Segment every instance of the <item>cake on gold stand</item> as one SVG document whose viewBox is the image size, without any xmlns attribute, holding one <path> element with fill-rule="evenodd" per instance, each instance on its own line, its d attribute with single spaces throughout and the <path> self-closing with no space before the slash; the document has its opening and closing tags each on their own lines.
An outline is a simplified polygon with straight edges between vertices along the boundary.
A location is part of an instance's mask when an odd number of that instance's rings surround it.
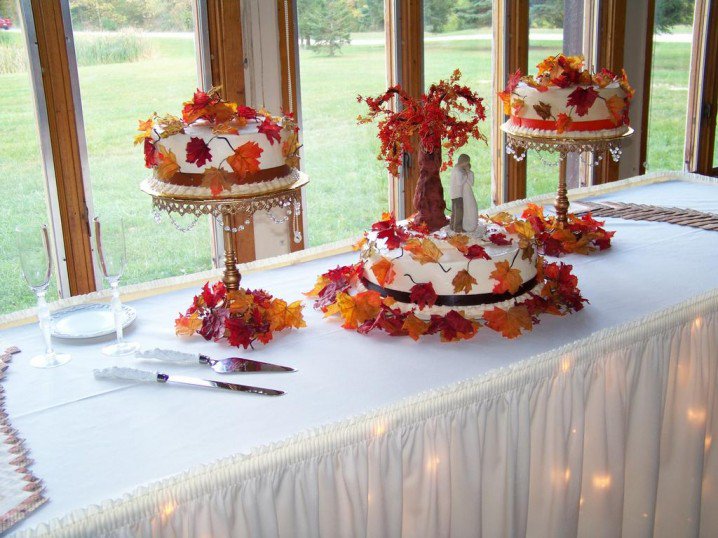
<svg viewBox="0 0 718 538">
<path fill-rule="evenodd" d="M 620 159 L 622 154 L 621 145 L 633 135 L 634 131 L 631 127 L 623 134 L 611 137 L 581 138 L 537 136 L 515 133 L 505 124 L 500 127 L 506 133 L 507 141 L 506 153 L 511 154 L 516 161 L 524 160 L 529 149 L 540 152 L 557 153 L 562 162 L 570 152 L 578 154 L 589 152 L 594 154 L 606 151 L 610 153 L 612 160 L 617 163 Z M 568 220 L 568 211 L 570 203 L 567 196 L 567 187 L 565 174 L 560 174 L 555 202 L 556 218 L 557 225 L 561 227 L 565 226 Z"/>
<path fill-rule="evenodd" d="M 266 211 L 272 221 L 280 225 L 292 219 L 292 239 L 296 244 L 302 241 L 299 219 L 301 212 L 301 190 L 309 181 L 308 177 L 302 174 L 298 180 L 284 189 L 262 194 L 220 198 L 196 198 L 166 195 L 154 190 L 146 184 L 141 185 L 142 191 L 151 196 L 155 217 L 158 221 L 162 212 L 168 213 L 178 231 L 187 231 L 193 226 L 196 220 L 188 227 L 182 228 L 172 217 L 174 213 L 180 216 L 193 215 L 198 219 L 204 215 L 210 215 L 222 223 L 225 258 L 225 267 L 222 280 L 228 291 L 239 290 L 241 276 L 237 268 L 237 261 L 234 237 L 237 232 L 242 230 L 256 212 Z M 279 218 L 270 210 L 280 208 L 285 212 Z M 237 217 L 245 224 L 233 225 L 233 216 Z"/>
</svg>

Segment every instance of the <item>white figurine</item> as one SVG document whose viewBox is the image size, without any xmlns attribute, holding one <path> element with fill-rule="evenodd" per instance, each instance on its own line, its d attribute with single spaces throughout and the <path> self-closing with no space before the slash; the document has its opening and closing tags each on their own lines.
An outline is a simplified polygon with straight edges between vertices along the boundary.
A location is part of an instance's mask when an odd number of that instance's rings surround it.
<svg viewBox="0 0 718 538">
<path fill-rule="evenodd" d="M 470 159 L 468 155 L 462 153 L 458 158 L 456 166 L 452 169 L 450 181 L 450 194 L 452 202 L 452 211 L 450 227 L 452 231 L 457 233 L 466 232 L 471 233 L 477 231 L 478 225 L 478 206 L 472 190 L 474 179 L 474 175 L 471 169 Z"/>
</svg>

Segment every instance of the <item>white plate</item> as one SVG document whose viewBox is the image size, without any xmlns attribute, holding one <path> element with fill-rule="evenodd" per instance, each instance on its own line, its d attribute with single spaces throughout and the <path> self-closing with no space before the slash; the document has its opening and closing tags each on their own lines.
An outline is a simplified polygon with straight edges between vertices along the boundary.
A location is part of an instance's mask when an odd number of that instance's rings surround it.
<svg viewBox="0 0 718 538">
<path fill-rule="evenodd" d="M 51 334 L 55 337 L 69 339 L 88 339 L 107 335 L 115 333 L 114 318 L 110 304 L 96 303 L 90 303 L 67 308 L 51 313 Z M 123 328 L 127 328 L 136 318 L 136 312 L 134 308 L 122 304 L 123 317 L 122 322 Z"/>
</svg>

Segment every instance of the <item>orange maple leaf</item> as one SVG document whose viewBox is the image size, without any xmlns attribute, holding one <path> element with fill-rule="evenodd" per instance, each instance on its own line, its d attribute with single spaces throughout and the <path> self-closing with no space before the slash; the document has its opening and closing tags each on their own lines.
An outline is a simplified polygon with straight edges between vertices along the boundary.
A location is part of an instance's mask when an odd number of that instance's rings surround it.
<svg viewBox="0 0 718 538">
<path fill-rule="evenodd" d="M 250 309 L 254 304 L 254 296 L 247 293 L 243 288 L 238 290 L 231 290 L 227 292 L 227 297 L 230 313 L 235 314 L 243 314 L 250 310 Z"/>
<path fill-rule="evenodd" d="M 169 180 L 178 172 L 180 168 L 177 162 L 175 154 L 170 150 L 159 144 L 157 144 L 156 148 L 158 152 L 157 159 L 158 157 L 159 163 L 156 169 L 156 175 L 161 179 Z"/>
<path fill-rule="evenodd" d="M 520 335 L 523 329 L 531 331 L 533 327 L 532 320 L 527 307 L 523 305 L 517 305 L 506 310 L 496 307 L 483 313 L 483 317 L 486 322 L 488 327 L 498 332 L 501 332 L 504 337 L 509 338 L 514 338 Z"/>
<path fill-rule="evenodd" d="M 429 323 L 422 320 L 410 312 L 406 317 L 402 325 L 402 330 L 406 331 L 409 336 L 414 340 L 418 340 L 420 336 L 424 335 L 428 331 Z"/>
<path fill-rule="evenodd" d="M 404 246 L 405 250 L 409 251 L 414 259 L 423 265 L 427 263 L 437 263 L 442 256 L 441 250 L 437 247 L 435 243 L 429 239 L 425 238 L 423 239 L 411 239 L 406 242 Z"/>
<path fill-rule="evenodd" d="M 383 256 L 382 258 L 371 266 L 371 269 L 377 279 L 378 282 L 382 287 L 393 282 L 396 276 L 396 272 L 394 268 L 393 263 Z"/>
<path fill-rule="evenodd" d="M 199 316 L 199 312 L 193 312 L 190 316 L 180 315 L 175 321 L 175 332 L 177 336 L 191 336 L 201 328 L 203 323 Z"/>
<path fill-rule="evenodd" d="M 572 124 L 572 119 L 567 114 L 563 113 L 559 113 L 556 120 L 556 129 L 559 134 L 565 132 L 568 127 Z"/>
<path fill-rule="evenodd" d="M 135 136 L 134 140 L 134 144 L 136 145 L 143 142 L 147 138 L 151 137 L 153 127 L 153 123 L 154 117 L 150 116 L 146 121 L 138 120 L 139 125 L 137 130 L 141 132 Z"/>
<path fill-rule="evenodd" d="M 319 293 L 330 283 L 330 279 L 324 275 L 320 275 L 317 279 L 315 285 L 312 290 L 311 290 L 303 294 L 309 297 L 318 297 Z"/>
<path fill-rule="evenodd" d="M 467 294 L 471 291 L 473 285 L 477 284 L 477 280 L 466 270 L 460 270 L 456 275 L 452 281 L 454 288 L 454 293 L 458 293 L 462 291 Z"/>
<path fill-rule="evenodd" d="M 510 292 L 512 294 L 517 292 L 522 283 L 521 275 L 519 269 L 511 268 L 508 261 L 500 261 L 495 263 L 496 269 L 489 276 L 498 282 L 494 285 L 493 292 L 498 293 Z"/>
<path fill-rule="evenodd" d="M 465 251 L 468 244 L 469 238 L 467 235 L 461 234 L 456 234 L 447 238 L 446 241 L 457 249 L 463 253 Z"/>
<path fill-rule="evenodd" d="M 617 95 L 613 95 L 613 96 L 606 100 L 606 105 L 611 114 L 611 119 L 614 125 L 618 125 L 622 122 L 623 116 L 623 112 L 626 105 L 625 100 Z"/>
<path fill-rule="evenodd" d="M 241 179 L 244 179 L 247 175 L 258 171 L 260 166 L 259 158 L 264 150 L 255 142 L 250 141 L 243 144 L 235 149 L 234 153 L 226 159 L 228 163 Z"/>
<path fill-rule="evenodd" d="M 344 321 L 343 327 L 354 329 L 360 324 L 375 317 L 379 312 L 382 302 L 381 295 L 377 292 L 369 290 L 364 292 L 358 293 L 353 297 L 344 292 L 337 294 L 337 299 L 336 303 L 340 313 Z"/>
<path fill-rule="evenodd" d="M 361 238 L 351 246 L 354 251 L 358 251 L 360 250 L 367 244 L 368 240 L 366 236 L 365 236 Z"/>
<path fill-rule="evenodd" d="M 227 172 L 219 168 L 213 167 L 209 167 L 205 169 L 202 178 L 202 185 L 210 188 L 213 197 L 217 197 L 222 191 L 231 189 L 231 184 L 228 179 Z"/>
<path fill-rule="evenodd" d="M 271 304 L 268 312 L 270 319 L 270 331 L 280 331 L 286 328 L 297 328 L 306 327 L 306 323 L 303 318 L 302 311 L 303 306 L 301 301 L 296 301 L 290 304 L 281 299 L 274 299 Z"/>
</svg>

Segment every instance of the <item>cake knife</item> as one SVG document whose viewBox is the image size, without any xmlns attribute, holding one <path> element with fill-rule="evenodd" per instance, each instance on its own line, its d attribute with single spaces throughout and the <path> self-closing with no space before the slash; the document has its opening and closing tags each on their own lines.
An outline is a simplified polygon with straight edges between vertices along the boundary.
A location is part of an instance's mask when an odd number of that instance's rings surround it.
<svg viewBox="0 0 718 538">
<path fill-rule="evenodd" d="M 115 379 L 131 381 L 167 383 L 173 383 L 208 388 L 216 388 L 251 393 L 268 396 L 279 396 L 285 394 L 284 391 L 273 389 L 197 378 L 129 368 L 123 367 L 112 367 L 99 370 L 94 370 L 94 374 L 97 379 Z"/>
<path fill-rule="evenodd" d="M 297 372 L 295 368 L 239 357 L 232 357 L 224 359 L 212 359 L 206 355 L 193 353 L 188 353 L 158 348 L 151 350 L 139 351 L 135 353 L 135 358 L 149 358 L 159 360 L 165 362 L 171 362 L 185 364 L 197 364 L 208 365 L 215 371 L 219 373 L 268 373 Z"/>
</svg>

